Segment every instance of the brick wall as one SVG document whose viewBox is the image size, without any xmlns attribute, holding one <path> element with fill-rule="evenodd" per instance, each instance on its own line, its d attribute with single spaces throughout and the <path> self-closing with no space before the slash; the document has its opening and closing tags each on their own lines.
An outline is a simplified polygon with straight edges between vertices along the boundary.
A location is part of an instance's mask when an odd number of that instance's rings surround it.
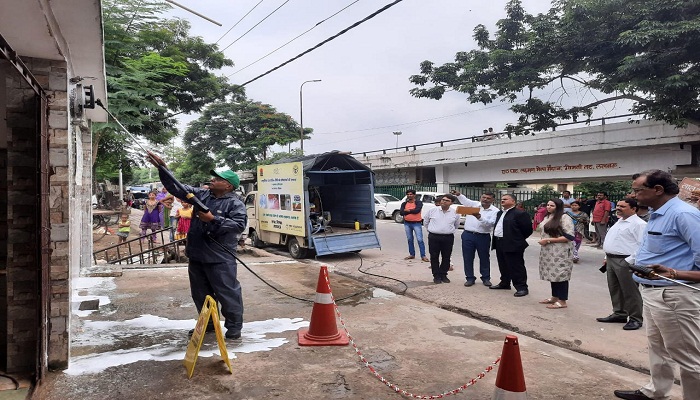
<svg viewBox="0 0 700 400">
<path fill-rule="evenodd" d="M 6 347 L 5 370 L 11 373 L 33 371 L 36 365 L 37 355 L 39 292 L 38 238 L 37 197 L 37 124 L 36 95 L 15 72 L 5 67 L 7 144 L 6 161 L 6 213 L 7 217 L 6 264 Z"/>
<path fill-rule="evenodd" d="M 65 62 L 22 58 L 48 96 L 47 121 L 37 121 L 36 95 L 18 75 L 5 69 L 6 84 L 7 144 L 5 178 L 6 190 L 2 190 L 3 181 L 0 177 L 0 192 L 6 194 L 6 206 L 0 209 L 0 226 L 7 226 L 6 249 L 0 250 L 0 260 L 6 260 L 6 284 L 4 290 L 0 282 L 0 293 L 5 293 L 6 325 L 5 368 L 7 372 L 33 372 L 41 356 L 36 353 L 37 344 L 44 341 L 42 348 L 47 349 L 48 367 L 60 369 L 68 366 L 69 353 L 70 297 L 69 249 L 70 195 L 69 183 L 71 174 L 69 123 L 67 93 L 67 72 Z M 48 149 L 50 169 L 43 176 L 49 175 L 49 216 L 40 215 L 39 200 L 38 153 L 41 146 Z M 41 217 L 49 218 L 51 242 L 48 249 L 40 249 Z M 41 282 L 41 250 L 50 251 L 48 282 Z M 48 143 L 40 143 L 39 122 L 48 127 Z M 47 321 L 42 321 L 39 312 L 43 305 L 48 310 Z M 39 335 L 41 326 L 47 322 L 48 330 L 44 336 Z M 44 291 L 46 304 L 42 303 L 42 286 Z M 0 244 L 4 237 L 0 228 Z M 0 208 L 3 200 L 0 194 Z"/>
</svg>

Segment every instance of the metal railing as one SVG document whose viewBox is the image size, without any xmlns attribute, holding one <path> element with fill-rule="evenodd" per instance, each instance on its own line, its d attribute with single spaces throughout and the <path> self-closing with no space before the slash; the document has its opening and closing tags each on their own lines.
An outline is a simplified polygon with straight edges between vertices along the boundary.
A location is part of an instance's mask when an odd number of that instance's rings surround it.
<svg viewBox="0 0 700 400">
<path fill-rule="evenodd" d="M 481 195 L 487 192 L 495 193 L 496 198 L 493 205 L 500 208 L 500 196 L 507 193 L 514 195 L 518 202 L 522 202 L 526 211 L 533 217 L 537 207 L 541 203 L 545 203 L 553 198 L 560 198 L 563 193 L 554 191 L 546 192 L 542 192 L 535 190 L 527 190 L 512 188 L 476 187 L 472 187 L 456 184 L 449 185 L 450 191 L 455 190 L 472 200 L 479 201 Z M 409 189 L 413 189 L 417 191 L 424 191 L 437 192 L 437 186 L 428 184 L 422 185 L 409 184 L 407 185 L 381 185 L 375 186 L 375 193 L 379 193 L 390 194 L 400 199 L 405 196 L 405 191 Z M 629 192 L 625 191 L 608 193 L 608 200 L 615 202 L 628 197 Z M 571 196 L 577 199 L 588 194 L 581 192 L 574 192 Z M 589 197 L 588 200 L 594 198 L 595 194 L 592 194 L 593 197 Z"/>
<path fill-rule="evenodd" d="M 399 199 L 404 198 L 406 190 L 411 189 L 418 191 L 435 192 L 437 191 L 437 184 L 425 184 L 421 185 L 415 184 L 409 185 L 379 185 L 375 186 L 374 192 L 378 194 L 389 194 Z"/>
<path fill-rule="evenodd" d="M 96 265 L 99 260 L 104 260 L 109 264 L 120 264 L 124 263 L 129 264 L 154 264 L 159 262 L 158 258 L 171 250 L 176 255 L 180 255 L 180 249 L 184 244 L 186 239 L 165 242 L 166 236 L 169 240 L 170 228 L 164 228 L 155 232 L 101 249 L 93 252 L 93 260 Z M 152 234 L 161 240 L 154 242 L 151 240 Z"/>
<path fill-rule="evenodd" d="M 512 134 L 507 132 L 495 132 L 490 134 L 476 135 L 462 138 L 445 140 L 418 144 L 367 151 L 353 152 L 354 155 L 361 155 L 365 157 L 370 154 L 382 154 L 397 153 L 401 151 L 415 151 L 420 147 L 431 147 L 436 146 L 443 147 L 447 144 L 458 142 L 478 142 L 491 140 L 506 137 L 511 138 Z M 610 120 L 635 116 L 639 116 L 642 114 L 625 114 L 616 116 L 599 118 L 582 121 L 562 123 L 551 129 L 556 132 L 557 128 L 570 126 L 574 125 L 589 124 L 600 121 L 601 125 L 605 125 L 606 121 Z"/>
</svg>

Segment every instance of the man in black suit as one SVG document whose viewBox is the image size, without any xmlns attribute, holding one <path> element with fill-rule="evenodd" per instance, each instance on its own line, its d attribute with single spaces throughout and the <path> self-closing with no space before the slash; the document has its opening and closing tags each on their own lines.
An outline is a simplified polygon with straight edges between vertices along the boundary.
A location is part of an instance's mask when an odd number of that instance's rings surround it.
<svg viewBox="0 0 700 400">
<path fill-rule="evenodd" d="M 517 200 L 512 194 L 506 194 L 501 197 L 501 205 L 503 210 L 498 212 L 494 229 L 492 247 L 496 252 L 501 279 L 499 284 L 491 286 L 490 289 L 510 289 L 511 280 L 516 290 L 514 297 L 520 297 L 528 295 L 527 274 L 524 262 L 524 251 L 528 245 L 526 240 L 533 232 L 531 220 L 528 213 L 515 207 Z"/>
</svg>

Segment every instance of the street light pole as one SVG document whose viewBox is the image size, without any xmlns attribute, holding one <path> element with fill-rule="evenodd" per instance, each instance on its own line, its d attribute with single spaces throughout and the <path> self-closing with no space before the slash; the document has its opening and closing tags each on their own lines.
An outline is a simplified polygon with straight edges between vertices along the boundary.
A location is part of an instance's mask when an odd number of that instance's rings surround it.
<svg viewBox="0 0 700 400">
<path fill-rule="evenodd" d="M 399 137 L 402 133 L 402 131 L 394 131 L 393 133 L 396 137 L 396 152 L 398 152 L 398 143 Z"/>
<path fill-rule="evenodd" d="M 303 87 L 305 83 L 314 82 L 318 82 L 322 81 L 319 79 L 315 79 L 317 80 L 308 80 L 302 83 L 300 87 L 300 95 L 299 93 L 300 101 L 300 141 L 301 155 L 303 156 L 304 152 L 303 143 L 304 139 L 303 116 Z"/>
</svg>

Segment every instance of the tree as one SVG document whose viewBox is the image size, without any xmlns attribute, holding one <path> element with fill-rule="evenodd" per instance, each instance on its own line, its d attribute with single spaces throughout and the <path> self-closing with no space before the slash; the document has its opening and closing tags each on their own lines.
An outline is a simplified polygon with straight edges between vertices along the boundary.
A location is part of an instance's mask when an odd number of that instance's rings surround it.
<svg viewBox="0 0 700 400">
<path fill-rule="evenodd" d="M 630 111 L 679 126 L 700 121 L 700 52 L 696 50 L 700 35 L 700 2 L 677 0 L 556 0 L 547 14 L 531 15 L 524 10 L 520 0 L 511 0 L 505 8 L 506 18 L 499 20 L 493 39 L 484 25 L 475 26 L 473 37 L 479 49 L 457 53 L 454 62 L 436 66 L 430 61 L 421 62 L 419 75 L 410 76 L 410 81 L 418 86 L 410 91 L 414 97 L 440 99 L 448 89 L 465 93 L 469 102 L 488 104 L 498 99 L 512 103 L 511 110 L 519 115 L 518 124 L 506 126 L 506 132 L 525 134 L 556 127 L 559 121 L 578 120 L 581 116 L 590 117 L 596 107 L 604 103 L 625 100 L 631 104 Z M 543 89 L 559 84 L 564 91 L 565 82 L 572 82 L 606 96 L 588 104 L 572 106 L 538 97 Z"/>
<path fill-rule="evenodd" d="M 252 169 L 271 156 L 270 148 L 275 145 L 286 145 L 299 139 L 300 125 L 288 115 L 277 111 L 270 105 L 245 99 L 235 99 L 227 102 L 216 102 L 209 105 L 198 119 L 190 123 L 185 133 L 184 142 L 188 149 L 199 163 L 209 161 L 215 165 L 226 165 L 239 170 Z M 311 129 L 304 131 L 310 133 Z"/>
<path fill-rule="evenodd" d="M 623 181 L 595 182 L 584 182 L 574 186 L 574 192 L 580 192 L 590 198 L 594 198 L 596 194 L 600 192 L 605 192 L 610 196 L 616 198 L 623 198 L 631 192 L 631 180 L 627 180 Z"/>
<path fill-rule="evenodd" d="M 223 98 L 236 89 L 226 83 L 226 79 L 215 75 L 212 71 L 234 64 L 220 52 L 215 44 L 206 44 L 201 37 L 189 37 L 189 24 L 182 20 L 161 18 L 161 13 L 171 7 L 165 3 L 152 0 L 103 0 L 105 51 L 109 109 L 133 135 L 140 136 L 155 144 L 166 144 L 177 134 L 175 114 L 198 112 L 209 102 Z M 93 162 L 99 163 L 108 158 L 110 149 L 118 149 L 123 157 L 130 157 L 122 149 L 129 145 L 129 140 L 114 121 L 104 124 L 95 124 L 93 139 Z"/>
</svg>

